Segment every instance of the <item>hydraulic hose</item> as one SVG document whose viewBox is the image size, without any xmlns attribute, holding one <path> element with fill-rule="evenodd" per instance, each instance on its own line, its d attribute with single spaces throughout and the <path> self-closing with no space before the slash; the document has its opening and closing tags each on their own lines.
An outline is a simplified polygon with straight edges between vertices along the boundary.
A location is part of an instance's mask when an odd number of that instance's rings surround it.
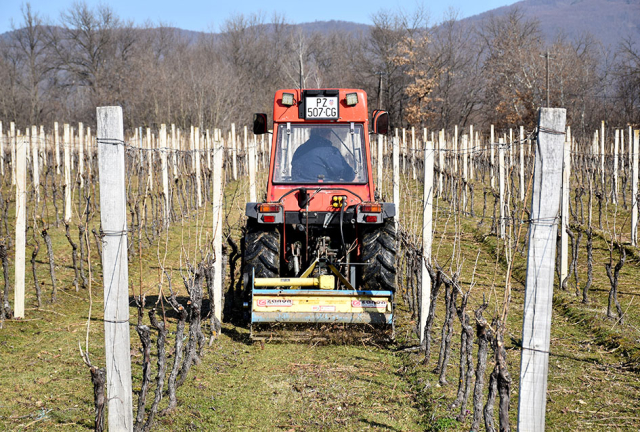
<svg viewBox="0 0 640 432">
<path fill-rule="evenodd" d="M 340 213 L 339 223 L 341 238 L 342 249 L 346 260 L 346 246 L 344 238 L 343 227 L 343 223 L 344 211 L 347 205 L 346 200 L 343 200 L 342 203 Z"/>
</svg>

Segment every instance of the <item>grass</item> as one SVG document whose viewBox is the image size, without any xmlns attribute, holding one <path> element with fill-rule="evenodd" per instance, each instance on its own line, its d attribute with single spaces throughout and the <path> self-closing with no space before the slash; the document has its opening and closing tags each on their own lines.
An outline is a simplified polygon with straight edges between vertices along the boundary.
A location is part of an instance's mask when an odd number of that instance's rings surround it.
<svg viewBox="0 0 640 432">
<path fill-rule="evenodd" d="M 398 308 L 397 345 L 323 345 L 311 343 L 250 343 L 246 326 L 225 321 L 221 338 L 207 348 L 201 362 L 193 368 L 186 383 L 178 391 L 179 406 L 174 414 L 158 418 L 156 430 L 350 430 L 447 431 L 470 430 L 470 415 L 461 421 L 454 420 L 458 413 L 449 409 L 457 390 L 460 328 L 456 318 L 452 353 L 447 374 L 448 385 L 440 387 L 433 371 L 436 362 L 443 311 L 441 293 L 434 332 L 434 352 L 427 367 L 421 365 L 423 354 L 398 351 L 398 347 L 415 344 L 415 319 L 402 303 Z M 603 316 L 609 284 L 602 263 L 609 257 L 603 240 L 595 240 L 595 278 L 590 304 L 584 306 L 571 292 L 555 291 L 547 406 L 547 430 L 635 431 L 640 423 L 640 388 L 637 369 L 632 367 L 638 344 L 640 315 L 634 299 L 639 290 L 634 282 L 639 275 L 637 260 L 629 259 L 622 272 L 620 299 L 628 313 L 625 325 L 617 325 Z M 70 248 L 61 228 L 51 228 L 60 286 L 57 304 L 48 303 L 51 287 L 42 243 L 37 270 L 45 292 L 43 308 L 36 308 L 31 271 L 27 272 L 27 319 L 7 322 L 0 332 L 0 353 L 3 367 L 0 376 L 0 430 L 87 430 L 92 428 L 93 398 L 89 372 L 79 356 L 78 343 L 84 344 L 89 305 L 87 290 L 73 288 Z M 478 229 L 475 218 L 463 217 L 457 222 L 444 211 L 449 204 L 439 200 L 433 251 L 439 262 L 454 264 L 454 224 L 461 226 L 459 248 L 462 286 L 469 289 L 476 259 L 475 282 L 468 308 L 470 314 L 485 298 L 491 304 L 485 315 L 489 320 L 501 305 L 506 273 L 505 263 L 500 260 L 502 246 L 494 236 L 487 236 L 489 220 Z M 210 212 L 206 209 L 173 225 L 168 233 L 142 249 L 140 268 L 136 252 L 130 264 L 131 293 L 146 292 L 151 302 L 158 291 L 160 264 L 164 262 L 180 295 L 186 294 L 180 286 L 186 258 L 196 261 L 211 234 Z M 507 360 L 512 379 L 510 419 L 516 425 L 525 256 L 516 252 L 511 304 L 506 333 Z M 97 254 L 93 251 L 94 274 L 90 342 L 91 360 L 97 365 L 104 365 L 101 279 Z M 225 209 L 229 216 L 224 230 L 238 240 L 244 207 L 248 197 L 246 179 L 227 183 Z M 405 178 L 403 185 L 402 225 L 417 231 L 421 223 L 420 206 L 421 186 Z M 134 391 L 140 388 L 142 372 L 138 338 L 132 325 L 131 330 Z M 482 211 L 481 184 L 476 183 L 476 214 Z M 583 254 L 579 266 L 581 281 L 586 281 Z M 170 331 L 175 331 L 175 319 L 169 314 Z M 170 333 L 168 346 L 170 354 L 174 336 Z M 4 185 L 2 192 L 8 196 L 11 191 Z M 493 365 L 489 358 L 487 376 Z M 155 374 L 155 356 L 151 364 Z"/>
</svg>

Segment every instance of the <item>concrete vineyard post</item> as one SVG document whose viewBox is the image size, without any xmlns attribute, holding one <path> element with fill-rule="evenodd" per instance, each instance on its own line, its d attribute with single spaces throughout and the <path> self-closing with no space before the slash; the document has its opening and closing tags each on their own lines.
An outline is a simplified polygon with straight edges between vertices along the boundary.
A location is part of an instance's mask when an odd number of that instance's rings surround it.
<svg viewBox="0 0 640 432">
<path fill-rule="evenodd" d="M 417 180 L 416 165 L 416 142 L 415 131 L 415 127 L 412 126 L 411 130 L 412 138 L 411 146 L 412 150 L 411 160 L 412 162 L 412 176 L 413 180 Z"/>
<path fill-rule="evenodd" d="M 604 171 L 605 163 L 605 122 L 603 121 L 601 122 L 600 141 L 600 161 L 601 179 L 601 183 L 604 190 L 605 182 L 605 169 Z"/>
<path fill-rule="evenodd" d="M 566 229 L 568 228 L 569 220 L 570 179 L 571 159 L 571 141 L 570 128 L 567 126 L 567 135 L 564 144 L 563 159 L 562 182 L 562 189 L 561 228 L 560 277 L 561 284 L 568 274 L 568 235 Z"/>
<path fill-rule="evenodd" d="M 430 306 L 431 286 L 431 281 L 427 266 L 430 262 L 432 242 L 433 206 L 433 196 L 434 190 L 433 185 L 435 149 L 432 142 L 425 141 L 424 150 L 424 178 L 423 201 L 423 215 L 422 236 L 423 258 L 421 265 L 421 296 L 419 317 L 420 317 L 419 327 L 420 343 L 424 350 L 426 346 L 426 338 L 425 331 L 427 318 Z"/>
<path fill-rule="evenodd" d="M 545 411 L 547 395 L 547 382 L 553 290 L 557 228 L 557 218 L 560 202 L 564 132 L 566 119 L 566 110 L 559 108 L 541 108 L 539 115 L 538 137 L 534 173 L 526 280 L 523 323 L 518 416 L 518 432 L 541 431 L 545 430 Z"/>
<path fill-rule="evenodd" d="M 10 121 L 10 135 L 11 157 L 11 167 L 12 165 L 11 174 L 11 182 L 12 186 L 15 186 L 16 182 L 16 142 L 15 123 Z"/>
<path fill-rule="evenodd" d="M 125 176 L 125 154 L 122 107 L 97 107 L 97 130 L 101 220 L 102 229 L 104 233 L 102 259 L 104 290 L 104 311 L 105 349 L 107 384 L 108 420 L 109 429 L 115 431 L 132 431 L 133 425 L 129 316 L 128 266 L 127 259 L 127 230 Z"/>
<path fill-rule="evenodd" d="M 40 180 L 39 176 L 40 172 L 39 166 L 38 147 L 38 130 L 36 126 L 32 126 L 30 138 L 30 143 L 32 158 L 32 174 L 33 186 L 35 194 L 36 202 L 40 202 Z"/>
<path fill-rule="evenodd" d="M 495 169 L 495 150 L 494 141 L 495 143 L 494 125 L 491 125 L 490 132 L 490 163 L 489 167 L 490 175 L 490 184 L 492 189 L 496 188 L 495 187 L 495 177 L 494 173 Z"/>
<path fill-rule="evenodd" d="M 617 205 L 618 181 L 618 148 L 620 140 L 620 130 L 616 128 L 615 133 L 613 152 L 613 175 L 612 202 Z"/>
<path fill-rule="evenodd" d="M 399 139 L 396 135 L 393 140 L 393 201 L 396 207 L 395 225 L 396 233 L 398 228 L 398 222 L 400 215 L 400 165 L 399 161 L 400 153 L 399 143 Z"/>
<path fill-rule="evenodd" d="M 168 159 L 167 134 L 166 125 L 161 123 L 160 134 L 160 147 L 161 163 L 162 177 L 164 201 L 164 227 L 167 228 L 169 224 L 170 212 L 170 196 L 168 174 Z"/>
<path fill-rule="evenodd" d="M 499 226 L 500 232 L 500 238 L 503 239 L 505 238 L 506 230 L 506 221 L 505 219 L 507 214 L 505 207 L 505 146 L 504 139 L 500 137 L 499 142 L 498 153 L 499 173 L 499 194 L 500 216 L 500 222 Z"/>
<path fill-rule="evenodd" d="M 26 178 L 26 173 L 27 169 L 26 162 L 28 139 L 26 135 L 17 140 L 15 165 L 16 179 L 16 197 L 15 250 L 14 311 L 14 318 L 25 318 L 25 265 L 26 231 L 26 201 L 27 197 Z"/>
<path fill-rule="evenodd" d="M 238 176 L 237 166 L 237 162 L 236 157 L 237 159 L 236 142 L 236 136 L 235 123 L 232 123 L 231 128 L 231 139 L 230 141 L 232 157 L 232 167 L 233 181 L 237 180 Z"/>
<path fill-rule="evenodd" d="M 83 123 L 79 123 L 78 128 L 78 150 L 79 154 L 78 165 L 78 175 L 81 189 L 84 188 L 84 128 Z"/>
<path fill-rule="evenodd" d="M 65 198 L 64 222 L 68 224 L 71 220 L 72 215 L 71 198 L 72 185 L 71 180 L 71 147 L 70 124 L 64 124 L 63 136 L 64 158 L 64 200 Z"/>
<path fill-rule="evenodd" d="M 379 134 L 377 137 L 377 188 L 381 193 L 382 187 L 383 165 L 383 136 Z"/>
<path fill-rule="evenodd" d="M 254 135 L 253 141 L 248 147 L 247 153 L 249 176 L 250 202 L 257 202 L 256 185 L 256 152 L 257 142 Z M 247 135 L 247 129 L 245 125 L 245 138 Z"/>
<path fill-rule="evenodd" d="M 632 184 L 632 196 L 631 200 L 632 204 L 631 219 L 631 242 L 633 246 L 637 246 L 637 236 L 638 214 L 638 202 L 637 198 L 638 192 L 638 172 L 639 130 L 634 130 L 632 159 L 632 174 L 631 178 Z"/>
<path fill-rule="evenodd" d="M 194 148 L 192 153 L 195 164 L 195 172 L 196 180 L 197 196 L 198 208 L 202 207 L 202 190 L 201 167 L 201 158 L 200 131 L 199 127 L 195 127 L 194 132 Z"/>
<path fill-rule="evenodd" d="M 3 132 L 2 127 L 2 123 L 0 120 L 0 176 L 4 176 L 4 161 L 5 157 L 4 140 Z"/>
<path fill-rule="evenodd" d="M 153 152 L 151 151 L 153 147 L 152 142 L 151 130 L 148 126 L 146 129 L 146 138 L 147 144 L 146 148 L 147 150 L 148 174 L 147 183 L 149 192 L 153 190 Z"/>
<path fill-rule="evenodd" d="M 525 201 L 524 176 L 524 154 L 525 146 L 524 127 L 520 125 L 519 132 L 519 163 L 520 167 L 519 174 L 519 183 L 520 197 L 520 201 Z"/>
<path fill-rule="evenodd" d="M 213 187 L 212 203 L 213 217 L 213 231 L 214 267 L 214 297 L 213 302 L 214 306 L 215 316 L 218 320 L 222 321 L 222 294 L 223 286 L 222 263 L 222 232 L 223 210 L 223 182 L 224 178 L 223 167 L 224 149 L 222 140 L 216 140 L 214 146 Z"/>
</svg>

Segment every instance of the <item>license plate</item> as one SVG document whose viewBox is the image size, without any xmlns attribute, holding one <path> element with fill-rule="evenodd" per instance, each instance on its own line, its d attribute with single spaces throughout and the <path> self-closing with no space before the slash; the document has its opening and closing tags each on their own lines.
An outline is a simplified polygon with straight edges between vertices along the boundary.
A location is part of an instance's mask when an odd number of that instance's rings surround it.
<svg viewBox="0 0 640 432">
<path fill-rule="evenodd" d="M 316 96 L 312 97 L 307 97 L 305 105 L 306 111 L 306 119 L 338 119 L 338 97 L 333 97 Z"/>
</svg>

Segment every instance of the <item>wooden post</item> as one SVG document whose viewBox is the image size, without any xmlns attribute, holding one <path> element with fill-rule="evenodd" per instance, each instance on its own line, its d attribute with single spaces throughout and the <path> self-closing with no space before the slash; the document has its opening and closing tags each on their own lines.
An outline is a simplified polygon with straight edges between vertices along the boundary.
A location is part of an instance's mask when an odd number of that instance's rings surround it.
<svg viewBox="0 0 640 432">
<path fill-rule="evenodd" d="M 505 238 L 506 230 L 506 224 L 505 218 L 508 213 L 505 210 L 505 143 L 503 138 L 500 138 L 499 141 L 498 153 L 499 173 L 499 194 L 500 216 L 500 238 L 503 239 Z"/>
<path fill-rule="evenodd" d="M 232 155 L 232 167 L 233 181 L 237 180 L 238 176 L 237 165 L 237 152 L 236 147 L 237 145 L 236 140 L 236 136 L 235 123 L 232 123 L 231 128 L 231 138 L 230 142 Z"/>
<path fill-rule="evenodd" d="M 430 307 L 431 281 L 427 266 L 430 262 L 432 243 L 432 229 L 433 221 L 432 216 L 433 194 L 434 190 L 433 186 L 434 164 L 435 149 L 432 142 L 425 141 L 424 146 L 424 178 L 423 201 L 423 218 L 422 235 L 423 257 L 421 268 L 421 292 L 420 311 L 419 315 L 420 319 L 419 325 L 420 345 L 424 350 L 426 347 L 426 323 Z"/>
<path fill-rule="evenodd" d="M 539 115 L 538 139 L 534 173 L 526 280 L 522 337 L 518 423 L 518 432 L 545 431 L 545 410 L 547 395 L 548 356 L 550 337 L 557 228 L 557 219 L 560 201 L 563 142 L 566 118 L 566 110 L 561 108 L 541 108 Z"/>
<path fill-rule="evenodd" d="M 195 127 L 194 134 L 194 144 L 193 159 L 195 162 L 195 173 L 196 179 L 197 195 L 198 207 L 202 207 L 202 195 L 201 172 L 201 168 L 200 135 L 200 131 L 199 127 Z"/>
<path fill-rule="evenodd" d="M 72 190 L 71 171 L 71 147 L 70 124 L 64 124 L 63 128 L 64 138 L 63 136 L 64 158 L 64 197 L 65 201 L 64 220 L 66 224 L 70 223 L 72 217 L 71 194 Z"/>
<path fill-rule="evenodd" d="M 571 140 L 570 127 L 567 127 L 567 134 L 564 144 L 563 159 L 562 182 L 562 189 L 561 228 L 560 277 L 560 284 L 565 279 L 568 274 L 568 237 L 567 230 L 569 222 L 570 179 L 571 161 Z"/>
<path fill-rule="evenodd" d="M 38 145 L 38 128 L 34 125 L 31 130 L 30 142 L 32 158 L 32 174 L 33 186 L 35 194 L 36 202 L 40 202 L 40 187 L 39 168 Z"/>
<path fill-rule="evenodd" d="M 406 147 L 407 143 L 406 142 L 406 129 L 402 127 L 402 144 L 400 148 L 401 148 L 402 156 L 402 173 L 406 173 L 406 153 L 407 155 Z"/>
<path fill-rule="evenodd" d="M 396 232 L 398 227 L 398 222 L 400 215 L 400 165 L 399 160 L 400 156 L 399 139 L 396 135 L 393 140 L 393 201 L 396 207 L 396 216 L 394 217 Z"/>
<path fill-rule="evenodd" d="M 168 159 L 167 134 L 166 125 L 161 123 L 160 134 L 160 148 L 161 162 L 162 178 L 165 209 L 164 210 L 164 227 L 167 228 L 169 224 L 170 214 L 170 195 L 168 175 Z"/>
<path fill-rule="evenodd" d="M 15 244 L 15 253 L 14 312 L 14 318 L 25 318 L 25 259 L 26 237 L 26 201 L 27 197 L 26 178 L 26 157 L 29 138 L 26 135 L 17 141 L 15 162 L 16 180 L 16 201 Z"/>
<path fill-rule="evenodd" d="M 223 212 L 223 187 L 224 177 L 223 168 L 224 148 L 222 140 L 216 140 L 214 144 L 213 187 L 212 201 L 213 219 L 213 227 L 214 271 L 214 296 L 213 301 L 215 317 L 221 322 L 222 320 L 222 296 L 223 286 L 222 263 L 222 234 Z"/>
<path fill-rule="evenodd" d="M 101 221 L 103 233 L 102 261 L 104 288 L 104 308 L 105 352 L 107 381 L 108 421 L 109 429 L 115 431 L 132 431 L 133 425 L 129 316 L 128 266 L 127 259 L 127 230 L 125 176 L 125 156 L 122 107 L 97 107 L 97 128 Z"/>
<path fill-rule="evenodd" d="M 632 194 L 631 201 L 632 205 L 631 218 L 631 242 L 633 246 L 637 246 L 637 236 L 638 214 L 638 202 L 637 198 L 638 194 L 638 162 L 639 154 L 638 156 L 639 148 L 639 130 L 634 130 L 633 144 L 632 161 L 632 173 L 631 178 L 632 188 Z"/>
<path fill-rule="evenodd" d="M 249 176 L 250 202 L 257 202 L 256 185 L 256 152 L 257 142 L 254 134 L 254 139 L 251 145 L 248 146 L 247 153 Z M 247 136 L 247 128 L 245 125 L 245 140 Z"/>
</svg>

